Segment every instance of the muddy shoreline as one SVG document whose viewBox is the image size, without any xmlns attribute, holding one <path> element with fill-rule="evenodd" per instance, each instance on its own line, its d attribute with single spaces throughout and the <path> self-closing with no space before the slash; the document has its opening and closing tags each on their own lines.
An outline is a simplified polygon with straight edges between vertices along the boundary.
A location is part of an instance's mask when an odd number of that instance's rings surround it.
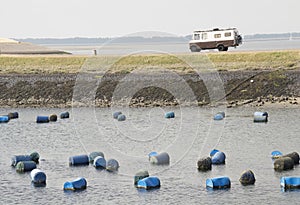
<svg viewBox="0 0 300 205">
<path fill-rule="evenodd" d="M 85 106 L 108 107 L 112 105 L 121 105 L 128 104 L 133 107 L 162 106 L 193 105 L 201 106 L 214 105 L 221 103 L 225 104 L 229 108 L 243 105 L 258 106 L 264 106 L 270 104 L 281 104 L 297 106 L 299 102 L 300 92 L 300 69 L 295 70 L 273 70 L 225 71 L 218 72 L 218 76 L 207 74 L 201 74 L 201 76 L 195 73 L 182 73 L 177 76 L 164 75 L 147 73 L 148 74 L 129 75 L 122 73 L 113 73 L 101 75 L 97 74 L 6 74 L 0 75 L 0 107 L 60 107 Z M 220 95 L 211 102 L 213 89 L 214 85 L 220 86 L 220 82 L 224 90 L 224 96 Z M 191 89 L 194 99 L 188 99 L 184 93 Z M 126 86 L 123 93 L 116 94 L 117 89 L 120 85 Z M 139 88 L 132 94 L 126 90 L 133 90 L 133 87 Z M 210 89 L 208 84 L 213 82 Z M 184 86 L 185 82 L 188 87 Z"/>
</svg>

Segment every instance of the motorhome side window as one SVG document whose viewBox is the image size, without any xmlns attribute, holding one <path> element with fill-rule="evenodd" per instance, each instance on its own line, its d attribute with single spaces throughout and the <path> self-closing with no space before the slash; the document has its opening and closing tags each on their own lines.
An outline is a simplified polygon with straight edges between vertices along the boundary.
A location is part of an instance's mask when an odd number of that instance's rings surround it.
<svg viewBox="0 0 300 205">
<path fill-rule="evenodd" d="M 214 38 L 221 38 L 221 34 L 214 34 Z"/>
<path fill-rule="evenodd" d="M 207 38 L 207 33 L 202 33 L 202 40 L 206 40 Z"/>
<path fill-rule="evenodd" d="M 225 37 L 230 37 L 231 36 L 231 32 L 227 32 L 223 35 L 225 35 Z"/>
<path fill-rule="evenodd" d="M 194 34 L 194 40 L 199 40 L 200 38 L 200 34 Z"/>
</svg>

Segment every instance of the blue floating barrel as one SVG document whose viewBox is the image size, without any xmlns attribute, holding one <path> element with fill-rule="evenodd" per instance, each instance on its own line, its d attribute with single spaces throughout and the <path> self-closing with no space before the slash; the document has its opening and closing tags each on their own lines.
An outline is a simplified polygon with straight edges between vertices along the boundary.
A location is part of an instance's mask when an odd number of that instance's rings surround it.
<svg viewBox="0 0 300 205">
<path fill-rule="evenodd" d="M 36 122 L 39 123 L 48 123 L 49 121 L 49 117 L 47 116 L 37 116 Z"/>
<path fill-rule="evenodd" d="M 17 119 L 19 116 L 18 112 L 10 112 L 12 113 L 8 113 L 8 117 L 11 119 Z"/>
<path fill-rule="evenodd" d="M 168 153 L 164 152 L 162 153 L 161 153 L 157 155 L 151 156 L 150 159 L 150 163 L 158 165 L 166 165 L 170 163 L 170 158 Z"/>
<path fill-rule="evenodd" d="M 284 188 L 284 190 L 289 189 L 300 189 L 300 177 L 295 177 L 291 176 L 293 177 L 281 177 L 280 182 L 282 188 Z"/>
<path fill-rule="evenodd" d="M 247 170 L 243 172 L 239 180 L 241 184 L 245 186 L 248 185 L 252 185 L 254 184 L 256 180 L 254 174 L 251 170 Z"/>
<path fill-rule="evenodd" d="M 42 171 L 38 169 L 33 169 L 30 174 L 31 179 L 34 184 L 46 184 L 46 174 Z"/>
<path fill-rule="evenodd" d="M 89 157 L 86 155 L 79 155 L 77 156 L 73 156 L 69 157 L 69 163 L 71 166 L 84 165 L 89 165 Z"/>
<path fill-rule="evenodd" d="M 275 150 L 277 151 L 273 151 L 271 154 L 272 159 L 276 159 L 282 156 L 283 154 L 279 151 Z"/>
<path fill-rule="evenodd" d="M 30 154 L 31 160 L 38 164 L 39 162 L 40 155 L 36 152 L 34 152 Z"/>
<path fill-rule="evenodd" d="M 11 162 L 11 166 L 15 166 L 14 167 L 19 163 L 17 162 L 26 161 L 32 161 L 32 159 L 30 155 L 16 155 L 12 157 Z"/>
<path fill-rule="evenodd" d="M 10 119 L 9 116 L 0 116 L 0 123 L 5 123 L 9 122 Z"/>
<path fill-rule="evenodd" d="M 212 161 L 210 157 L 205 157 L 207 158 L 202 158 L 198 160 L 197 164 L 199 172 L 200 171 L 208 171 L 212 169 Z"/>
<path fill-rule="evenodd" d="M 70 190 L 74 191 L 77 190 L 81 190 L 86 189 L 87 185 L 87 182 L 85 178 L 78 178 L 74 180 L 69 182 L 65 182 L 63 188 L 65 190 Z"/>
<path fill-rule="evenodd" d="M 210 178 L 206 180 L 206 187 L 208 188 L 217 189 L 230 188 L 231 186 L 231 182 L 229 178 L 228 177 L 222 176 L 223 177 Z"/>
<path fill-rule="evenodd" d="M 148 155 L 149 159 L 149 161 L 151 157 L 154 156 L 158 155 L 158 153 L 156 152 L 150 152 Z"/>
<path fill-rule="evenodd" d="M 175 118 L 175 113 L 172 111 L 165 113 L 165 118 Z"/>
<path fill-rule="evenodd" d="M 222 114 L 216 114 L 213 119 L 216 120 L 222 120 L 224 118 Z"/>
<path fill-rule="evenodd" d="M 102 152 L 93 152 L 89 154 L 89 162 L 92 163 L 93 163 L 95 158 L 99 156 L 103 157 L 104 159 L 104 153 Z"/>
<path fill-rule="evenodd" d="M 106 167 L 106 161 L 102 156 L 98 156 L 94 159 L 93 164 L 93 166 L 96 168 L 101 169 L 105 169 Z"/>
<path fill-rule="evenodd" d="M 281 157 L 275 160 L 273 166 L 274 164 L 274 170 L 276 171 L 280 171 L 289 170 L 294 168 L 294 162 L 292 158 L 288 157 Z"/>
<path fill-rule="evenodd" d="M 222 115 L 224 119 L 225 117 L 225 112 L 221 111 L 216 114 L 218 114 Z"/>
<path fill-rule="evenodd" d="M 125 121 L 126 120 L 126 116 L 122 114 L 120 114 L 119 116 L 118 114 L 117 120 L 120 121 Z"/>
<path fill-rule="evenodd" d="M 115 172 L 113 171 L 118 171 L 119 165 L 118 161 L 114 159 L 109 159 L 107 162 L 106 166 L 106 170 L 108 171 Z"/>
<path fill-rule="evenodd" d="M 114 119 L 118 119 L 118 116 L 122 114 L 122 112 L 118 111 L 113 113 L 113 117 Z"/>
<path fill-rule="evenodd" d="M 134 185 L 137 186 L 138 181 L 147 177 L 149 177 L 149 172 L 146 170 L 140 170 L 135 174 L 134 179 Z"/>
<path fill-rule="evenodd" d="M 225 164 L 225 161 L 226 157 L 224 153 L 219 151 L 220 152 L 215 153 L 212 157 L 212 164 L 216 165 Z"/>
<path fill-rule="evenodd" d="M 294 165 L 298 165 L 299 163 L 299 154 L 297 152 L 294 152 L 287 154 L 282 157 L 289 157 L 294 161 Z"/>
<path fill-rule="evenodd" d="M 55 114 L 51 114 L 49 117 L 49 121 L 54 122 L 58 121 L 57 120 L 57 115 Z"/>
<path fill-rule="evenodd" d="M 254 115 L 254 122 L 267 122 L 268 120 L 268 113 L 266 112 L 255 112 Z"/>
<path fill-rule="evenodd" d="M 62 119 L 69 118 L 69 112 L 64 112 L 60 114 L 60 118 Z"/>
<path fill-rule="evenodd" d="M 151 177 L 147 177 L 142 179 L 138 181 L 137 186 L 138 188 L 149 189 L 159 188 L 160 186 L 160 181 L 158 177 L 153 176 Z"/>
<path fill-rule="evenodd" d="M 21 161 L 17 163 L 16 167 L 16 171 L 20 172 L 24 172 L 31 171 L 34 169 L 36 169 L 36 163 L 32 161 Z"/>
<path fill-rule="evenodd" d="M 210 152 L 210 157 L 211 157 L 218 152 L 221 152 L 219 150 L 215 149 L 214 149 Z"/>
</svg>

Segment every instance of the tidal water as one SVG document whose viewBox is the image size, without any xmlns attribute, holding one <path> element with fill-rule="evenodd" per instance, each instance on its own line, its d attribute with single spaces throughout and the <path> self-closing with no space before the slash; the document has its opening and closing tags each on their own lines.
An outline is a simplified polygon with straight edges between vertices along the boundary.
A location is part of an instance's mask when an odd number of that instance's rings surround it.
<svg viewBox="0 0 300 205">
<path fill-rule="evenodd" d="M 268 123 L 253 123 L 253 113 L 258 110 L 254 108 L 243 108 L 225 109 L 226 117 L 223 121 L 213 121 L 213 115 L 222 108 L 175 107 L 153 108 L 123 108 L 82 108 L 64 109 L 30 108 L 16 109 L 0 108 L 0 114 L 6 114 L 12 111 L 19 111 L 19 119 L 15 119 L 6 124 L 0 124 L 0 147 L 1 151 L 0 164 L 1 183 L 0 188 L 1 204 L 295 204 L 299 203 L 300 191 L 282 192 L 280 186 L 280 176 L 300 176 L 300 167 L 298 166 L 293 170 L 275 173 L 270 155 L 272 151 L 277 150 L 286 153 L 295 151 L 300 152 L 300 127 L 299 121 L 300 111 L 299 107 L 287 108 L 266 108 L 260 111 L 267 111 L 270 117 Z M 19 174 L 10 165 L 11 156 L 19 154 L 29 154 L 35 150 L 42 156 L 38 168 L 47 173 L 47 187 L 32 187 L 29 173 Z M 119 161 L 120 167 L 118 173 L 113 173 L 97 170 L 92 166 L 70 167 L 67 162 L 70 155 L 88 154 L 94 151 L 103 151 L 106 159 L 114 158 Z M 161 188 L 152 191 L 138 190 L 133 186 L 133 175 L 140 169 L 147 169 L 152 176 L 158 176 L 161 181 Z M 223 151 L 227 156 L 225 165 L 213 166 L 212 170 L 207 172 L 199 172 L 196 165 L 199 158 L 208 156 L 213 147 Z M 211 191 L 205 188 L 205 179 L 218 176 L 229 176 L 232 184 L 231 189 Z M 171 160 L 169 166 L 155 166 L 149 164 L 147 154 L 152 151 L 168 151 Z M 75 192 L 63 192 L 63 183 L 78 177 L 85 177 L 88 184 L 87 190 Z M 71 119 L 60 119 L 56 122 L 41 124 L 34 123 L 37 115 L 49 115 L 53 113 L 58 114 L 66 110 L 70 112 Z M 256 183 L 252 186 L 242 186 L 239 182 L 240 173 L 249 168 L 255 173 Z M 120 110 L 127 116 L 127 120 L 123 122 L 118 122 L 111 117 L 115 110 Z M 175 111 L 176 118 L 172 119 L 165 119 L 163 114 L 167 111 Z"/>
</svg>

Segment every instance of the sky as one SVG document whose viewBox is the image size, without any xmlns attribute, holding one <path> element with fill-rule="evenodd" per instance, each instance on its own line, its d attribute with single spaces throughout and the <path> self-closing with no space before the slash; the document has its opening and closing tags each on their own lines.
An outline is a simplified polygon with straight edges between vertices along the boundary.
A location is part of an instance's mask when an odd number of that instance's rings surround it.
<svg viewBox="0 0 300 205">
<path fill-rule="evenodd" d="M 202 0 L 102 0 L 0 0 L 0 37 L 13 38 L 56 38 L 79 37 L 119 37 L 140 32 L 154 31 L 163 32 L 178 36 L 183 36 L 191 34 L 193 30 L 235 27 L 243 34 L 300 32 L 300 0 Z"/>
</svg>

